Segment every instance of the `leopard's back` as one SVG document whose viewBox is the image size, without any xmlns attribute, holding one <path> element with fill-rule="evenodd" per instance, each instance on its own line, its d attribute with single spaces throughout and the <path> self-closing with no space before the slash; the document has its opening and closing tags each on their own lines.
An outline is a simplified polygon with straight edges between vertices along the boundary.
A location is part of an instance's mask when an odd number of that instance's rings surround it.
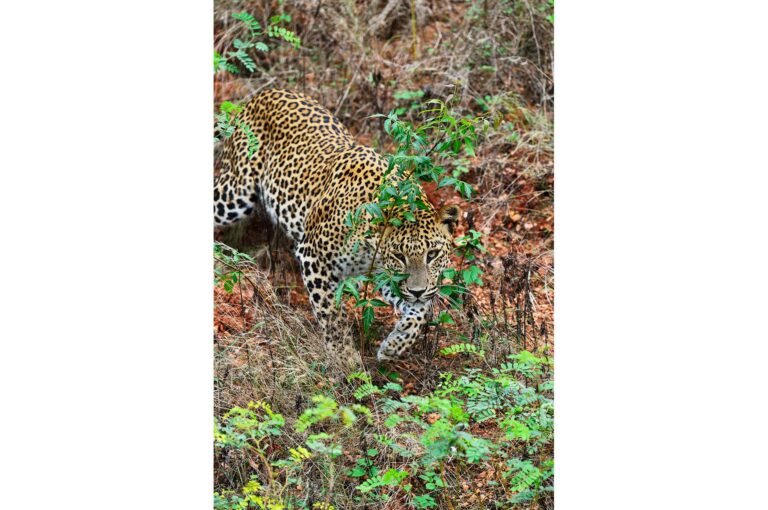
<svg viewBox="0 0 768 510">
<path fill-rule="evenodd" d="M 297 241 L 303 236 L 307 217 L 314 203 L 332 188 L 339 189 L 340 182 L 334 182 L 333 161 L 343 154 L 359 147 L 347 130 L 332 113 L 313 99 L 297 92 L 275 89 L 261 92 L 253 97 L 236 117 L 237 129 L 224 143 L 220 175 L 214 187 L 214 220 L 216 225 L 226 225 L 252 213 L 255 201 L 261 201 L 272 221 L 280 225 L 292 240 Z M 251 151 L 254 138 L 258 142 L 255 152 Z"/>
</svg>

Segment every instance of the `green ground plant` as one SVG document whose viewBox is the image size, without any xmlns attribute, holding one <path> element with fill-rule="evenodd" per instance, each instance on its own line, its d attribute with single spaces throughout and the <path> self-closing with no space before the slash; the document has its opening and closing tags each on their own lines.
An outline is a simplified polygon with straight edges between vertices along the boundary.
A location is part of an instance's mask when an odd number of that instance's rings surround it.
<svg viewBox="0 0 768 510">
<path fill-rule="evenodd" d="M 507 508 L 530 503 L 552 491 L 553 408 L 551 359 L 522 350 L 496 368 L 466 368 L 458 372 L 443 372 L 435 390 L 422 395 L 405 395 L 399 383 L 374 384 L 368 372 L 355 372 L 346 378 L 354 388 L 354 402 L 342 405 L 332 395 L 319 393 L 311 397 L 312 405 L 290 423 L 263 401 L 251 402 L 245 407 L 233 407 L 214 423 L 214 436 L 217 455 L 226 457 L 248 473 L 240 489 L 215 492 L 215 509 L 259 508 L 272 510 L 317 508 L 318 502 L 328 508 L 341 505 L 332 493 L 324 492 L 322 501 L 301 493 L 313 471 L 320 471 L 330 484 L 351 487 L 347 503 L 362 507 L 399 499 L 414 509 L 443 508 L 459 491 L 465 475 L 492 464 L 498 472 L 491 486 L 498 489 L 496 508 Z M 495 424 L 495 434 L 488 435 L 488 422 Z M 359 451 L 347 451 L 356 442 Z"/>
<path fill-rule="evenodd" d="M 244 275 L 239 266 L 242 262 L 253 263 L 255 262 L 253 258 L 247 254 L 240 252 L 221 243 L 214 242 L 214 259 L 216 263 L 214 266 L 214 286 L 221 286 L 227 293 L 232 293 L 235 287 L 242 279 Z"/>
<path fill-rule="evenodd" d="M 214 72 L 227 72 L 235 74 L 239 74 L 243 68 L 251 73 L 257 70 L 257 64 L 254 52 L 268 53 L 273 48 L 269 45 L 282 41 L 289 44 L 295 49 L 299 49 L 301 45 L 301 38 L 284 25 L 290 23 L 292 18 L 289 14 L 282 13 L 272 16 L 265 28 L 252 14 L 245 12 L 233 13 L 231 17 L 241 23 L 242 37 L 234 39 L 232 48 L 222 53 L 215 51 L 213 60 Z"/>
</svg>

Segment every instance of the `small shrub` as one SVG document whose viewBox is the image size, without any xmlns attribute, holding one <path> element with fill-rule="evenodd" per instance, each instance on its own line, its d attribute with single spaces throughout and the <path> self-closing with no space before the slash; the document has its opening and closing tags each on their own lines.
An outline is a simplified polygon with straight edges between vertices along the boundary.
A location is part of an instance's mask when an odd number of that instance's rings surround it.
<svg viewBox="0 0 768 510">
<path fill-rule="evenodd" d="M 301 45 L 301 40 L 294 32 L 288 29 L 283 25 L 291 22 L 291 16 L 287 14 L 281 14 L 271 17 L 270 21 L 265 30 L 252 14 L 245 12 L 232 13 L 232 18 L 240 22 L 245 33 L 243 38 L 235 38 L 232 44 L 233 49 L 224 52 L 224 56 L 218 52 L 214 52 L 214 72 L 221 72 L 240 73 L 240 66 L 252 73 L 258 68 L 253 51 L 264 53 L 271 51 L 269 44 L 270 40 L 275 41 L 281 40 L 290 44 L 293 48 L 298 49 Z"/>
</svg>

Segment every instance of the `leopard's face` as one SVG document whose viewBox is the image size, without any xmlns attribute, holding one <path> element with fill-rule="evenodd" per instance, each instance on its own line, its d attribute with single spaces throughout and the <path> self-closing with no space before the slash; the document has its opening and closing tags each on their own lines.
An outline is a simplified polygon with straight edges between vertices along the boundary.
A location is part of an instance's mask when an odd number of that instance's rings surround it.
<svg viewBox="0 0 768 510">
<path fill-rule="evenodd" d="M 408 278 L 399 283 L 399 287 L 403 298 L 409 302 L 427 302 L 435 297 L 439 289 L 440 275 L 450 264 L 450 256 L 452 252 L 454 227 L 458 220 L 459 210 L 457 206 L 447 206 L 438 211 L 418 211 L 415 222 L 404 222 L 400 227 L 387 228 L 382 248 L 382 261 L 385 269 L 395 273 L 408 274 Z"/>
</svg>

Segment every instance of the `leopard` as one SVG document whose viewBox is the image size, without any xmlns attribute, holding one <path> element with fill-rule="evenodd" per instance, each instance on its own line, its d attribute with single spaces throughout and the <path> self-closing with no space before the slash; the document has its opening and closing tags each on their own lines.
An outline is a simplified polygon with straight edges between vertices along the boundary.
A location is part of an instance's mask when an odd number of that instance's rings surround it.
<svg viewBox="0 0 768 510">
<path fill-rule="evenodd" d="M 238 128 L 223 141 L 218 174 L 214 180 L 214 227 L 217 232 L 254 214 L 257 209 L 265 212 L 271 222 L 284 233 L 298 262 L 314 316 L 324 334 L 326 347 L 333 353 L 344 353 L 350 358 L 355 356 L 351 342 L 338 332 L 346 311 L 336 303 L 335 292 L 344 278 L 365 273 L 371 269 L 408 275 L 398 283 L 397 291 L 385 286 L 378 291 L 398 316 L 393 329 L 381 342 L 376 355 L 378 362 L 399 360 L 407 354 L 431 318 L 443 271 L 449 266 L 460 210 L 457 205 L 433 206 L 427 199 L 410 220 L 397 225 L 350 229 L 347 216 L 363 204 L 375 202 L 384 178 L 395 178 L 387 159 L 368 146 L 357 142 L 350 133 L 329 110 L 310 97 L 295 90 L 268 89 L 257 93 L 244 103 L 236 116 Z"/>
</svg>

